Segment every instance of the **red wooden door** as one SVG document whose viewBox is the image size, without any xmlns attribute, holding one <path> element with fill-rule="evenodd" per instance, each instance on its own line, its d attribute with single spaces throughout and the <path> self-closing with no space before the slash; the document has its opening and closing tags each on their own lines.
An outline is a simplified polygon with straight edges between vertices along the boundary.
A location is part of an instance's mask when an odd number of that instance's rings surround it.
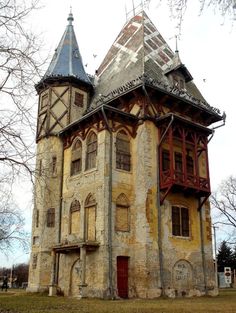
<svg viewBox="0 0 236 313">
<path fill-rule="evenodd" d="M 129 259 L 128 257 L 118 256 L 117 259 L 117 282 L 118 296 L 122 298 L 128 298 L 128 259 Z"/>
</svg>

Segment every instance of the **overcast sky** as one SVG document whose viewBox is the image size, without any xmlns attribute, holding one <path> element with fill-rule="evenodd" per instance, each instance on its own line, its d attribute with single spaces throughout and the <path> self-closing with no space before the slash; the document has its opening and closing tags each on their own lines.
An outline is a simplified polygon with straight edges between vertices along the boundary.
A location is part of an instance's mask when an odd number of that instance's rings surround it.
<svg viewBox="0 0 236 313">
<path fill-rule="evenodd" d="M 223 23 L 223 19 L 219 15 L 215 14 L 212 8 L 207 9 L 200 17 L 198 1 L 194 0 L 188 0 L 189 5 L 183 21 L 181 34 L 178 44 L 181 59 L 191 73 L 196 84 L 210 105 L 219 108 L 221 112 L 225 111 L 227 116 L 226 126 L 217 129 L 214 136 L 209 145 L 211 182 L 212 188 L 215 189 L 222 179 L 231 174 L 235 174 L 236 170 L 234 163 L 236 159 L 236 150 L 233 139 L 236 134 L 236 123 L 235 118 L 236 106 L 235 99 L 236 93 L 235 89 L 236 51 L 236 27 L 228 20 Z M 42 52 L 48 52 L 52 55 L 66 27 L 68 14 L 71 6 L 74 18 L 74 26 L 80 50 L 84 64 L 88 64 L 86 69 L 91 75 L 96 70 L 126 21 L 125 4 L 129 12 L 132 8 L 132 0 L 90 0 L 82 1 L 44 0 L 45 7 L 38 12 L 33 24 L 36 31 L 43 32 L 44 44 Z M 176 28 L 177 22 L 169 17 L 170 13 L 165 2 L 160 6 L 158 0 L 152 0 L 149 9 L 145 9 L 148 15 L 172 49 L 175 50 L 175 36 L 178 32 Z M 141 1 L 135 0 L 136 5 Z M 95 59 L 93 54 L 98 55 Z"/>
<path fill-rule="evenodd" d="M 197 0 L 188 0 L 189 6 L 185 14 L 178 46 L 181 60 L 185 64 L 192 75 L 196 84 L 210 105 L 219 108 L 221 112 L 225 111 L 227 116 L 226 125 L 216 130 L 213 138 L 209 144 L 209 155 L 211 182 L 212 190 L 216 188 L 223 179 L 236 174 L 236 147 L 235 143 L 236 131 L 236 89 L 235 85 L 236 55 L 236 27 L 227 19 L 223 24 L 223 19 L 210 8 L 206 10 L 199 17 L 199 6 Z M 88 73 L 93 74 L 101 62 L 126 21 L 125 4 L 128 11 L 132 10 L 132 0 L 89 0 L 83 1 L 73 0 L 69 1 L 61 0 L 42 0 L 43 6 L 33 17 L 29 22 L 29 25 L 35 33 L 41 33 L 43 40 L 42 50 L 38 53 L 43 56 L 52 55 L 59 42 L 67 24 L 67 19 L 71 5 L 74 18 L 74 27 L 83 61 L 87 65 L 86 69 Z M 158 5 L 159 0 L 152 0 L 150 6 L 145 11 L 172 49 L 175 50 L 175 35 L 179 33 L 176 27 L 178 22 L 170 18 L 170 13 L 164 0 L 162 5 Z M 0 266 L 25 261 L 27 257 L 22 256 L 23 252 L 19 251 L 10 257 L 10 261 L 0 256 Z M 31 198 L 31 193 L 29 189 L 23 198 L 28 199 L 26 204 L 18 197 L 21 206 L 26 206 L 27 229 L 31 229 L 31 212 L 28 203 Z M 48 64 L 44 64 L 46 72 Z M 141 1 L 135 0 L 135 5 Z M 35 94 L 36 100 L 37 104 L 37 95 Z"/>
</svg>

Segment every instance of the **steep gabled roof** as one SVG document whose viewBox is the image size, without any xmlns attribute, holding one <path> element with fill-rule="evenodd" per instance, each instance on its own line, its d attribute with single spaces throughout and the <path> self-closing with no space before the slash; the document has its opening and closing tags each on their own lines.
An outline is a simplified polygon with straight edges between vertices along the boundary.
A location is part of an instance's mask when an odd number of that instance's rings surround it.
<svg viewBox="0 0 236 313">
<path fill-rule="evenodd" d="M 180 60 L 178 55 L 178 62 L 176 63 L 176 56 L 161 35 L 144 11 L 142 11 L 125 24 L 123 28 L 108 52 L 100 66 L 97 72 L 95 93 L 90 106 L 90 110 L 104 103 L 110 102 L 113 98 L 127 92 L 133 88 L 146 83 L 167 93 L 187 100 L 217 115 L 218 111 L 210 106 L 205 100 L 198 89 L 193 82 L 191 74 Z M 173 83 L 168 78 L 168 74 L 174 71 L 179 71 L 185 79 L 185 90 L 180 90 L 173 87 Z"/>
<path fill-rule="evenodd" d="M 70 13 L 68 19 L 68 24 L 63 35 L 55 52 L 48 68 L 39 85 L 46 80 L 55 79 L 72 78 L 77 81 L 93 86 L 89 78 L 84 69 L 77 41 L 72 23 L 74 19 L 72 13 Z"/>
</svg>

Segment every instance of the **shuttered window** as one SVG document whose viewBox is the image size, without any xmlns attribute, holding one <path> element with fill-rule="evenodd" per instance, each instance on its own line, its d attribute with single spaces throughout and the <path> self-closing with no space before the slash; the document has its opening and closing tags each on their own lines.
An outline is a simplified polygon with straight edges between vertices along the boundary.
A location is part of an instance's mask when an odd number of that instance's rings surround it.
<svg viewBox="0 0 236 313">
<path fill-rule="evenodd" d="M 78 200 L 74 199 L 71 204 L 70 209 L 70 222 L 69 233 L 72 234 L 77 234 L 79 233 L 80 225 L 80 202 Z"/>
<path fill-rule="evenodd" d="M 116 205 L 116 220 L 115 227 L 116 231 L 121 231 L 126 232 L 130 230 L 129 213 L 129 203 L 127 197 L 123 194 L 122 194 L 117 198 Z"/>
<path fill-rule="evenodd" d="M 194 175 L 194 165 L 193 158 L 191 156 L 187 155 L 186 158 L 187 173 L 193 175 Z"/>
<path fill-rule="evenodd" d="M 81 94 L 77 92 L 75 92 L 75 95 L 74 104 L 79 107 L 83 107 L 84 98 L 83 94 Z"/>
<path fill-rule="evenodd" d="M 130 171 L 131 167 L 131 163 L 130 146 L 130 141 L 128 136 L 124 131 L 120 131 L 117 135 L 116 140 L 116 168 L 128 171 Z"/>
<path fill-rule="evenodd" d="M 71 165 L 71 175 L 75 175 L 81 172 L 82 166 L 82 145 L 80 140 L 76 140 L 76 141 L 72 148 Z"/>
<path fill-rule="evenodd" d="M 93 132 L 92 131 L 88 137 L 87 142 L 86 165 L 86 169 L 90 169 L 96 167 L 96 163 L 97 147 L 97 137 L 95 133 Z"/>
<path fill-rule="evenodd" d="M 182 153 L 176 152 L 174 153 L 175 159 L 175 169 L 177 172 L 181 172 L 183 171 L 182 158 Z"/>
<path fill-rule="evenodd" d="M 55 225 L 55 208 L 49 208 L 47 211 L 47 227 L 54 227 Z"/>
<path fill-rule="evenodd" d="M 189 237 L 189 212 L 188 208 L 176 206 L 173 206 L 172 209 L 172 233 L 174 236 L 178 236 Z"/>
<path fill-rule="evenodd" d="M 91 193 L 87 198 L 85 202 L 85 239 L 89 241 L 95 241 L 96 239 L 96 201 L 93 195 Z"/>
</svg>

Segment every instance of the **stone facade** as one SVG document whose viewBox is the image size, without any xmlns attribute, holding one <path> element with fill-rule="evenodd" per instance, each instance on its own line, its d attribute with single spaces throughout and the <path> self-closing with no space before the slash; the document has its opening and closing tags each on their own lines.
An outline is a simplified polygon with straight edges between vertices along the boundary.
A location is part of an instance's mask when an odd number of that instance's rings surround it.
<svg viewBox="0 0 236 313">
<path fill-rule="evenodd" d="M 37 140 L 37 176 L 35 186 L 35 205 L 33 214 L 32 245 L 28 290 L 34 292 L 49 290 L 49 295 L 60 294 L 76 297 L 121 298 L 156 298 L 162 295 L 173 297 L 185 296 L 216 295 L 218 291 L 215 287 L 212 248 L 210 208 L 208 200 L 210 193 L 207 148 L 207 136 L 211 133 L 204 120 L 203 109 L 199 107 L 199 115 L 180 111 L 185 103 L 159 90 L 148 88 L 143 85 L 127 92 L 107 105 L 100 106 L 92 110 L 89 105 L 92 96 L 90 87 L 79 80 L 61 76 L 57 78 L 53 77 L 38 85 L 39 101 L 39 110 Z M 186 69 L 178 75 L 183 80 L 186 76 Z M 213 113 L 206 111 L 210 122 Z M 173 100 L 173 110 L 169 108 Z M 189 72 L 186 81 L 191 78 Z M 216 122 L 221 117 L 215 116 Z"/>
</svg>

